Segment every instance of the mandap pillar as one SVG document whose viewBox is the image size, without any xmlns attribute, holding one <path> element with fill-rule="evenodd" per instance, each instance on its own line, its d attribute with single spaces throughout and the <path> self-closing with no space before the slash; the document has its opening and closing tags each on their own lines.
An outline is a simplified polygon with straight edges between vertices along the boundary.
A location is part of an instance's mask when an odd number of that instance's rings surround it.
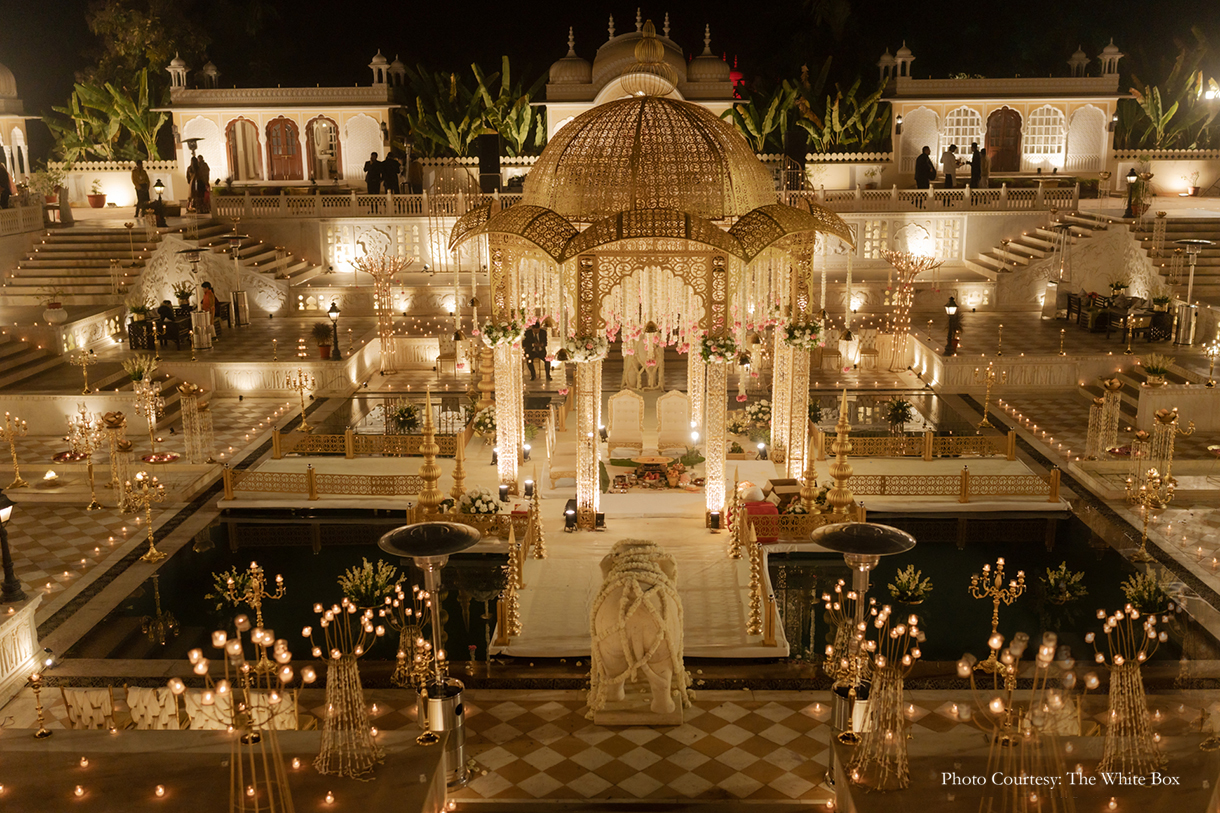
<svg viewBox="0 0 1220 813">
<path fill-rule="evenodd" d="M 793 344 L 789 342 L 786 330 L 776 329 L 776 357 L 785 359 L 784 389 L 773 396 L 773 415 L 778 404 L 782 403 L 784 418 L 781 435 L 777 439 L 773 423 L 773 445 L 783 444 L 783 448 L 786 477 L 796 479 L 803 477 L 808 431 L 808 415 L 810 360 L 810 348 L 799 343 Z M 800 326 L 814 322 L 812 296 L 812 245 L 796 254 L 793 272 L 790 276 L 791 323 Z"/>
<path fill-rule="evenodd" d="M 798 479 L 804 474 L 808 425 L 809 378 L 810 370 L 810 350 L 803 348 L 788 348 L 793 352 L 790 374 L 790 394 L 785 457 L 786 477 Z"/>
<path fill-rule="evenodd" d="M 789 429 L 792 418 L 790 407 L 793 389 L 792 368 L 794 348 L 786 343 L 783 328 L 778 326 L 774 331 L 771 404 L 772 409 L 771 430 L 771 459 L 777 463 L 785 460 L 788 447 Z"/>
<path fill-rule="evenodd" d="M 499 480 L 502 485 L 507 485 L 511 494 L 518 494 L 518 473 L 522 455 L 523 423 L 523 393 L 521 347 L 519 340 L 515 342 L 506 341 L 494 346 L 494 376 L 495 390 L 499 395 L 494 401 L 497 432 L 497 456 Z M 515 306 L 518 300 L 512 252 L 506 246 L 492 244 L 490 274 L 493 323 L 506 325 L 514 321 L 516 315 Z"/>
<path fill-rule="evenodd" d="M 598 459 L 599 439 L 598 430 L 600 391 L 599 385 L 602 365 L 601 360 L 576 363 L 577 457 L 577 524 L 580 529 L 594 529 L 599 508 L 600 489 Z"/>
<path fill-rule="evenodd" d="M 706 366 L 706 394 L 704 404 L 706 435 L 706 508 L 709 514 L 716 511 L 723 520 L 726 494 L 725 470 L 726 454 L 727 385 L 728 373 L 726 360 L 712 360 Z M 709 337 L 721 337 L 729 335 L 729 282 L 725 257 L 713 256 L 708 271 L 707 333 Z"/>
<path fill-rule="evenodd" d="M 701 431 L 704 423 L 705 381 L 705 366 L 696 346 L 692 345 L 687 349 L 687 388 L 693 426 Z"/>
</svg>

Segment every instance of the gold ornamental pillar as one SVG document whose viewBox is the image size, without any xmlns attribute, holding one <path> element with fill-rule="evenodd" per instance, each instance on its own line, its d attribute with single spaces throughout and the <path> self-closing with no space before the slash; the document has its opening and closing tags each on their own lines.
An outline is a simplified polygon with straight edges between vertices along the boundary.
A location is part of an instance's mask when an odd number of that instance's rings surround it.
<svg viewBox="0 0 1220 813">
<path fill-rule="evenodd" d="M 702 431 L 704 422 L 704 408 L 706 387 L 705 368 L 696 345 L 692 344 L 687 350 L 687 392 L 690 404 L 690 410 L 691 420 L 696 430 Z"/>
<path fill-rule="evenodd" d="M 810 351 L 804 348 L 790 348 L 793 353 L 790 371 L 790 393 L 787 447 L 785 451 L 785 465 L 788 478 L 799 478 L 803 475 L 806 453 L 806 440 L 808 436 L 808 414 L 810 359 Z"/>
<path fill-rule="evenodd" d="M 846 458 L 852 447 L 849 437 L 851 427 L 847 416 L 848 412 L 846 390 L 844 389 L 840 404 L 839 418 L 836 427 L 837 434 L 832 446 L 835 458 L 829 467 L 830 475 L 834 480 L 834 484 L 827 494 L 827 502 L 832 508 L 832 514 L 838 522 L 851 521 L 854 496 L 846 484 L 853 473 L 853 468 Z"/>
<path fill-rule="evenodd" d="M 496 444 L 498 451 L 498 472 L 500 484 L 508 486 L 511 494 L 518 493 L 517 481 L 522 449 L 523 419 L 520 344 L 501 343 L 494 348 L 494 371 L 495 391 L 501 395 L 494 401 L 496 420 Z M 514 273 L 514 259 L 509 248 L 501 243 L 492 243 L 491 248 L 491 263 L 490 270 L 492 321 L 500 324 L 512 321 L 517 300 Z"/>
<path fill-rule="evenodd" d="M 577 460 L 576 480 L 577 484 L 577 522 L 579 528 L 592 529 L 596 524 L 596 515 L 599 509 L 600 488 L 598 464 L 598 449 L 597 402 L 600 397 L 595 385 L 600 376 L 601 361 L 576 362 Z"/>
<path fill-rule="evenodd" d="M 785 341 L 783 328 L 774 329 L 771 403 L 772 407 L 771 430 L 771 460 L 778 462 L 783 461 L 788 447 L 790 421 L 791 417 L 790 406 L 793 382 L 791 376 L 794 353 L 794 348 Z"/>
<path fill-rule="evenodd" d="M 444 496 L 437 487 L 442 471 L 436 460 L 439 449 L 435 439 L 431 405 L 430 389 L 426 395 L 423 425 L 423 435 L 421 450 L 424 459 L 419 471 L 419 475 L 423 481 L 423 486 L 418 497 L 418 504 L 424 515 L 435 514 Z"/>
<path fill-rule="evenodd" d="M 728 374 L 726 361 L 712 361 L 706 365 L 707 382 L 705 403 L 706 449 L 705 473 L 706 477 L 706 508 L 708 512 L 717 512 L 723 517 L 726 493 L 725 471 L 726 453 L 727 381 Z M 709 269 L 707 315 L 707 333 L 709 337 L 723 337 L 729 334 L 729 280 L 724 256 L 714 256 L 711 260 Z"/>
</svg>

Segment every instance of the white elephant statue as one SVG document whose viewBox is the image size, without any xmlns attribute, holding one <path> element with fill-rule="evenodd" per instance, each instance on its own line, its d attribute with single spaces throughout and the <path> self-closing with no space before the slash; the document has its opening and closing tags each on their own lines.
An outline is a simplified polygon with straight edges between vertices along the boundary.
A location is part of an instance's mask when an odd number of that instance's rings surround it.
<svg viewBox="0 0 1220 813">
<path fill-rule="evenodd" d="M 591 713 L 601 710 L 610 702 L 622 701 L 625 696 L 625 682 L 638 680 L 641 670 L 651 689 L 651 712 L 670 715 L 675 709 L 673 694 L 676 689 L 684 707 L 690 705 L 688 687 L 690 679 L 683 662 L 683 611 L 677 588 L 676 560 L 658 546 L 645 540 L 621 540 L 602 561 L 603 584 L 593 602 L 591 616 L 592 647 L 589 707 Z"/>
</svg>

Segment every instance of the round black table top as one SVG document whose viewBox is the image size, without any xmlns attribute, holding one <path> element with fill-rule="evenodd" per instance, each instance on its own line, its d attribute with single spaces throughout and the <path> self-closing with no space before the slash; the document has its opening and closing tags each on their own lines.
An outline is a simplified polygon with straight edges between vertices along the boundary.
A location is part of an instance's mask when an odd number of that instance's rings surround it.
<svg viewBox="0 0 1220 813">
<path fill-rule="evenodd" d="M 875 555 L 890 555 L 908 551 L 916 545 L 916 540 L 911 534 L 891 526 L 875 523 L 840 523 L 823 526 L 814 530 L 811 534 L 812 541 L 827 549 L 846 554 Z"/>
<path fill-rule="evenodd" d="M 482 533 L 471 526 L 449 522 L 434 521 L 414 524 L 397 528 L 383 535 L 378 542 L 378 546 L 385 552 L 404 557 L 431 557 L 447 555 L 463 551 L 477 544 L 481 539 Z"/>
</svg>

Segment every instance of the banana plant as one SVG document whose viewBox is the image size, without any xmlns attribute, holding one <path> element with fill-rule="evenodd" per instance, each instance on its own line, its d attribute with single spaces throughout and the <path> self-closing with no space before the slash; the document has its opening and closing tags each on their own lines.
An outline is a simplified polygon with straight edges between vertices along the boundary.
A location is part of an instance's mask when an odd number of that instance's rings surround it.
<svg viewBox="0 0 1220 813">
<path fill-rule="evenodd" d="M 136 78 L 136 95 L 130 95 L 125 88 L 120 89 L 108 82 L 105 87 L 110 99 L 104 112 L 118 122 L 128 135 L 142 147 L 144 156 L 150 160 L 157 160 L 159 156 L 156 143 L 158 132 L 167 120 L 167 114 L 163 112 L 154 112 L 151 108 L 149 96 L 148 69 L 144 67 Z"/>
<path fill-rule="evenodd" d="M 472 63 L 471 68 L 477 84 L 475 93 L 482 103 L 482 120 L 485 127 L 499 133 L 510 157 L 523 154 L 533 132 L 532 148 L 541 147 L 545 139 L 545 117 L 537 113 L 531 103 L 546 82 L 546 76 L 540 76 L 528 90 L 522 90 L 520 83 L 512 84 L 509 56 L 502 56 L 501 72 L 485 76 L 479 65 Z M 491 88 L 499 78 L 497 95 L 493 97 Z"/>
<path fill-rule="evenodd" d="M 1205 35 L 1197 27 L 1191 29 L 1196 41 L 1192 46 L 1182 46 L 1168 76 L 1162 85 L 1145 84 L 1133 76 L 1135 87 L 1129 89 L 1137 105 L 1120 106 L 1120 118 L 1133 109 L 1138 110 L 1133 120 L 1121 122 L 1120 131 L 1127 135 L 1127 148 L 1173 149 L 1191 149 L 1210 145 L 1210 128 L 1218 112 L 1215 104 L 1207 104 L 1202 99 L 1205 83 L 1212 92 L 1220 90 L 1213 78 L 1206 81 L 1199 67 L 1207 53 L 1208 45 Z"/>
<path fill-rule="evenodd" d="M 753 93 L 748 101 L 735 104 L 720 116 L 732 121 L 755 152 L 765 152 L 769 143 L 775 151 L 782 150 L 783 134 L 787 131 L 789 118 L 795 112 L 798 87 L 785 80 L 769 94 Z"/>
<path fill-rule="evenodd" d="M 55 137 L 55 151 L 65 162 L 72 163 L 80 159 L 93 158 L 110 161 L 115 158 L 121 126 L 117 119 L 104 113 L 108 95 L 102 87 L 89 83 L 77 83 L 66 106 L 53 106 L 52 110 L 64 117 L 46 116 L 43 120 Z"/>
<path fill-rule="evenodd" d="M 424 155 L 467 155 L 474 140 L 482 131 L 482 100 L 461 82 L 456 74 L 431 73 L 422 66 L 407 70 L 408 81 L 415 99 L 415 105 L 404 109 L 407 138 L 414 152 Z"/>
</svg>

